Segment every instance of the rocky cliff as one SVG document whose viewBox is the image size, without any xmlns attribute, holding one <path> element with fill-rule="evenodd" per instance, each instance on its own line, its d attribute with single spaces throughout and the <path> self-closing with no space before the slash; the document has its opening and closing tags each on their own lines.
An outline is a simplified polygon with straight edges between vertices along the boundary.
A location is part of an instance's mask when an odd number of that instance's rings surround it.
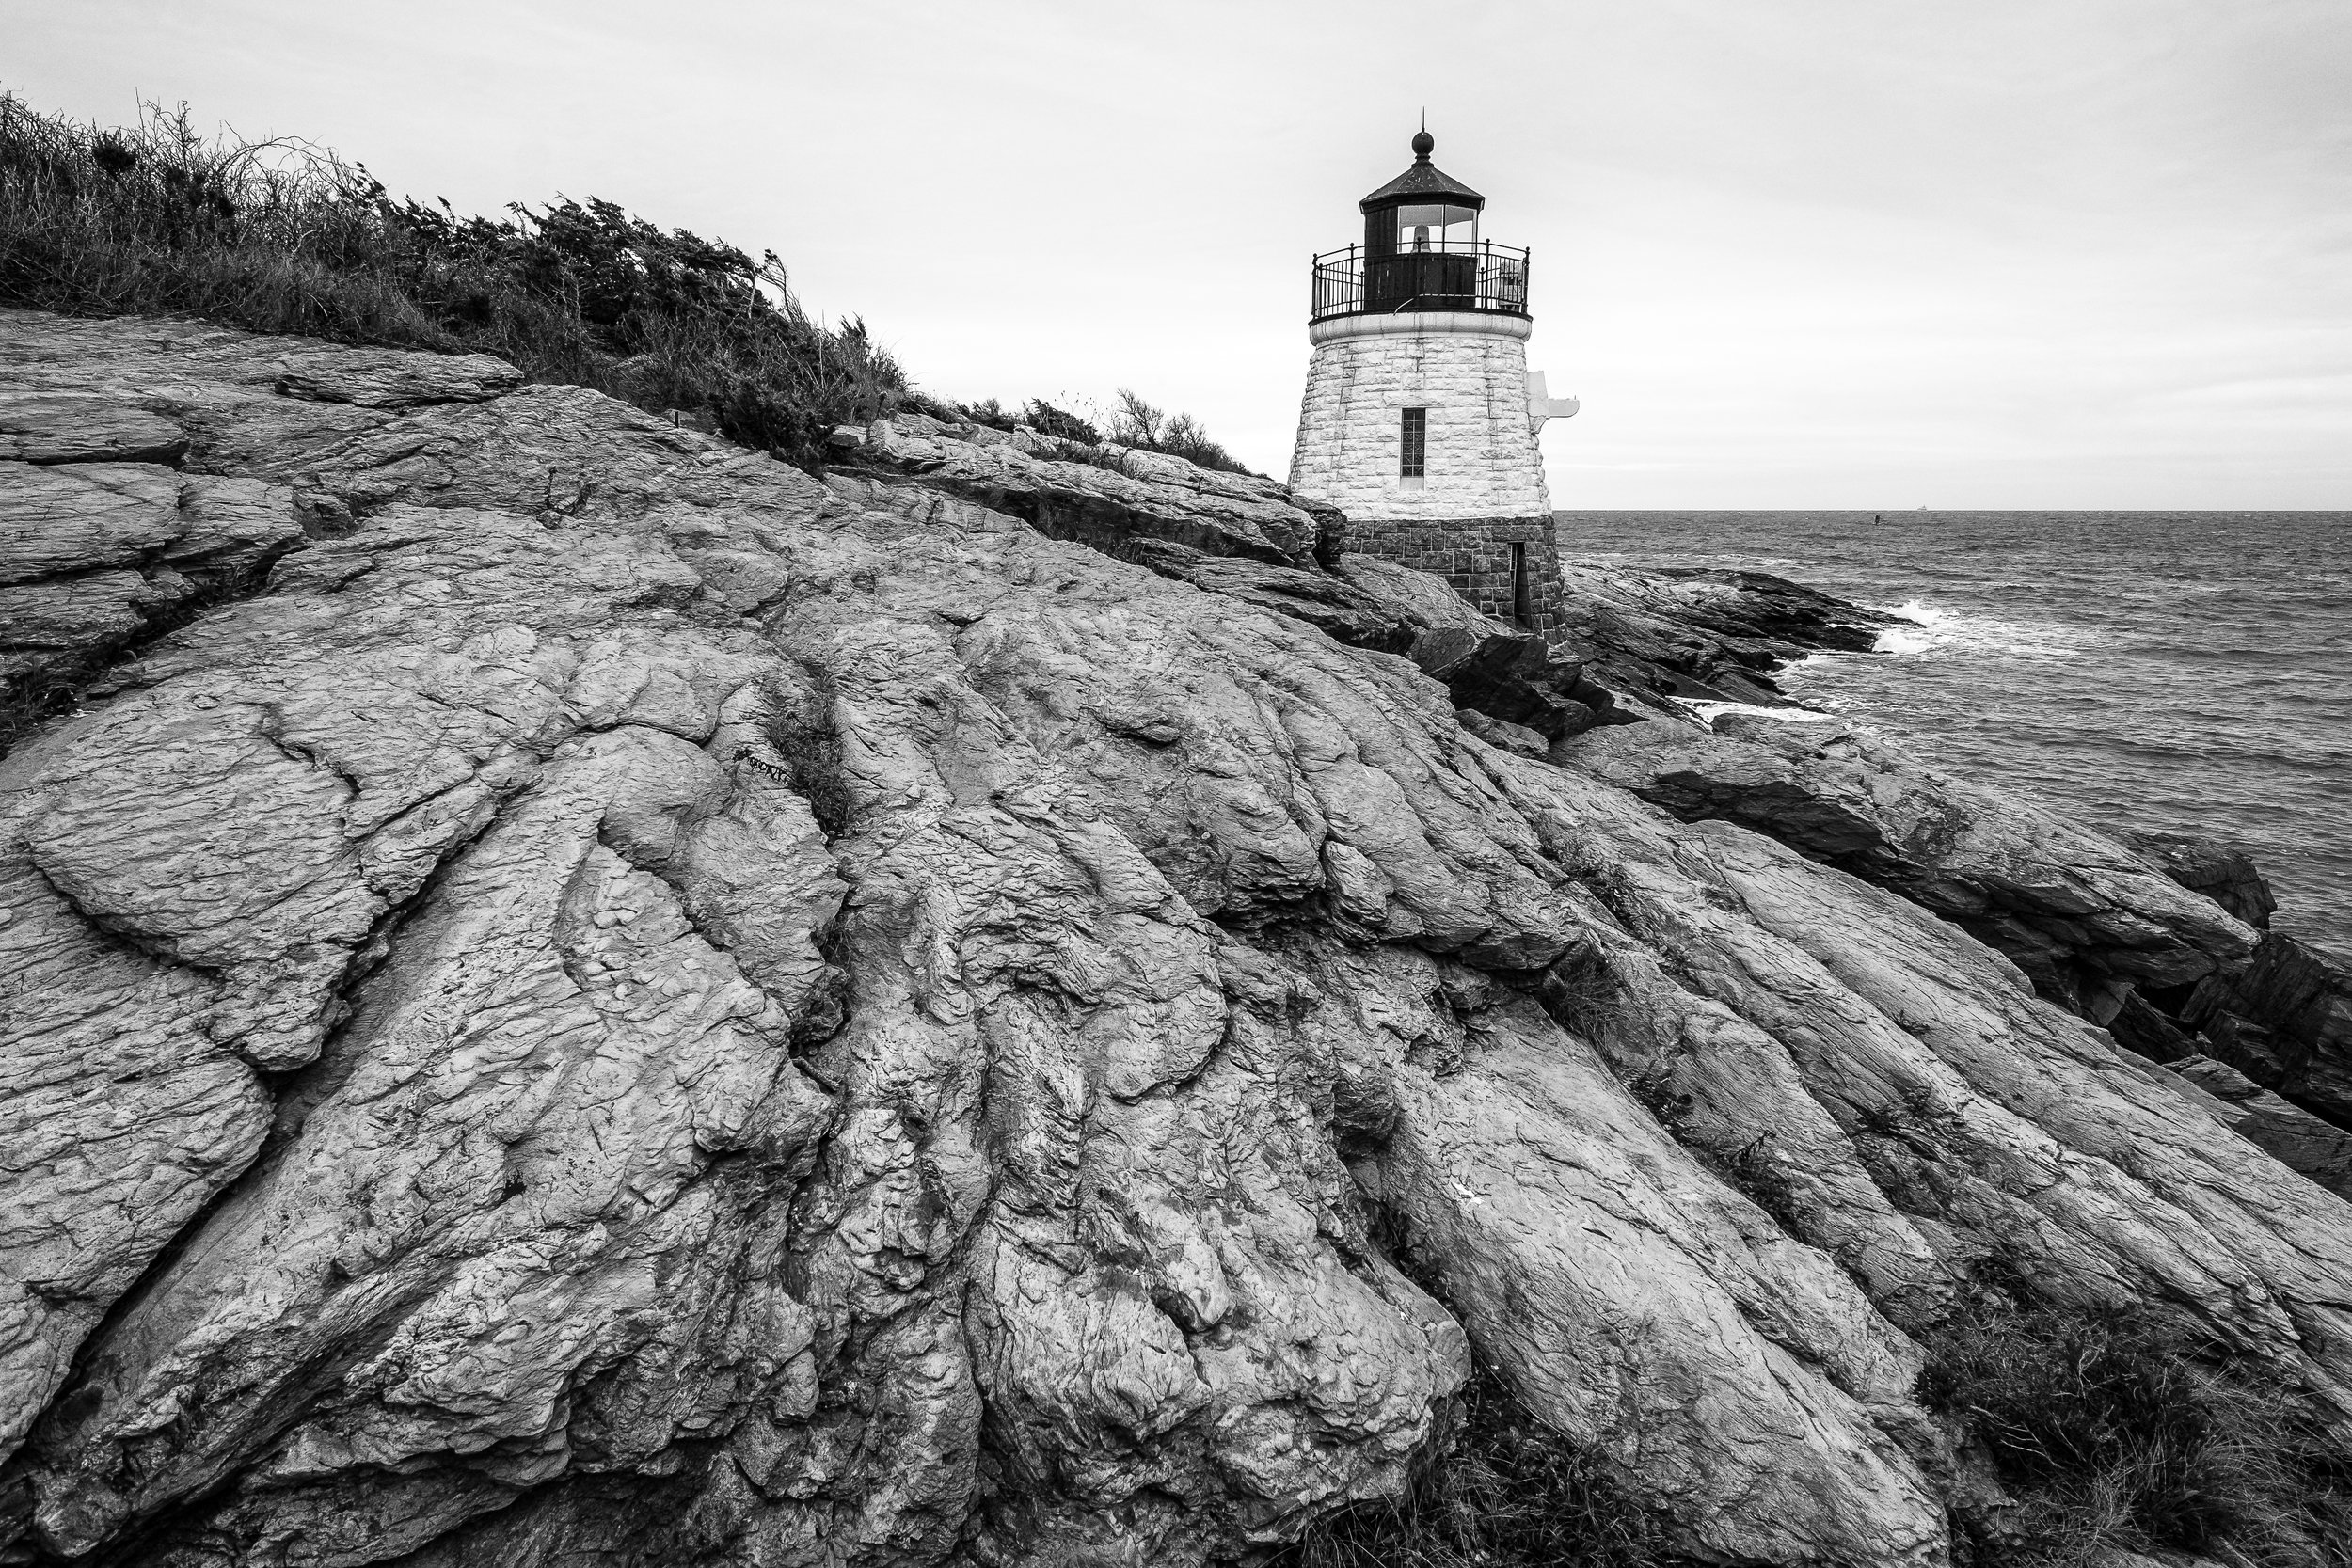
<svg viewBox="0 0 2352 1568">
<path fill-rule="evenodd" d="M 1581 643 L 1553 654 L 1375 561 L 1269 483 L 915 420 L 841 433 L 827 481 L 490 362 L 0 311 L 0 617 L 29 727 L 0 769 L 0 1561 L 45 1564 L 1177 1564 L 1253 1560 L 1430 1461 L 1475 1362 L 1695 1556 L 1713 1562 L 1939 1565 L 2003 1497 L 1974 1440 L 1922 1391 L 1923 1344 L 1988 1280 L 2055 1309 L 2158 1306 L 2220 1355 L 2262 1368 L 2340 1451 L 2352 1437 L 2352 1207 L 2240 1132 L 2250 1103 L 2120 1047 L 2106 1027 L 2137 1005 L 2176 1032 L 2246 1016 L 2259 932 L 2133 848 L 1915 772 L 1869 742 L 1692 726 L 1687 700 L 1772 701 L 1768 668 L 1795 642 L 1867 639 L 1855 613 L 1772 579 L 1571 578 Z"/>
</svg>

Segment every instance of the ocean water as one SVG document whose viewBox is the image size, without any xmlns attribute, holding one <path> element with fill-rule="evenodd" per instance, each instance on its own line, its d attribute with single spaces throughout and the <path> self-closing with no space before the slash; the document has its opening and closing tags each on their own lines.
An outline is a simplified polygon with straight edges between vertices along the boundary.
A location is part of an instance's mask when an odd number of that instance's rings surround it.
<svg viewBox="0 0 2352 1568">
<path fill-rule="evenodd" d="M 1562 513 L 1558 516 L 1563 553 L 1629 566 L 1696 565 L 1762 569 L 1905 617 L 1875 654 L 1816 656 L 1780 677 L 1789 695 L 1898 739 L 1927 762 L 2107 827 L 2198 833 L 2236 843 L 2255 855 L 2281 902 L 2275 924 L 2352 958 L 2352 513 Z"/>
</svg>

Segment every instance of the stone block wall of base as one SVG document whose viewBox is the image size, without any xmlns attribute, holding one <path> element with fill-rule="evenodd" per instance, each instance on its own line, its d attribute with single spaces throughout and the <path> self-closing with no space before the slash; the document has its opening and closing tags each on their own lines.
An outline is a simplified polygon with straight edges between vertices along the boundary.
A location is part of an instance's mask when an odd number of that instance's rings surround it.
<svg viewBox="0 0 2352 1568">
<path fill-rule="evenodd" d="M 1540 633 L 1556 645 L 1566 633 L 1554 519 L 1547 515 L 1444 520 L 1349 518 L 1346 527 L 1346 548 L 1444 578 L 1461 597 L 1482 612 Z"/>
</svg>

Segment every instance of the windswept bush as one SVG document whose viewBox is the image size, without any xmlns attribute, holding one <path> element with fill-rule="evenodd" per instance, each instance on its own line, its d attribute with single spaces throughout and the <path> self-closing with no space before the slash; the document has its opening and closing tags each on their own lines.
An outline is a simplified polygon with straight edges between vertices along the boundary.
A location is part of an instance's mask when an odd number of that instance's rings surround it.
<svg viewBox="0 0 2352 1568">
<path fill-rule="evenodd" d="M 1031 399 L 1021 415 L 1021 421 L 1049 437 L 1088 447 L 1100 447 L 1105 438 L 1098 426 L 1083 417 L 1041 400 Z"/>
<path fill-rule="evenodd" d="M 509 359 L 533 380 L 588 386 L 656 412 L 681 410 L 735 440 L 815 469 L 834 424 L 868 420 L 915 399 L 899 368 L 854 318 L 830 328 L 811 319 L 790 293 L 782 262 L 678 230 L 663 231 L 607 201 L 561 199 L 535 211 L 516 203 L 496 220 L 392 198 L 364 166 L 302 142 L 199 136 L 185 113 L 147 106 L 137 126 L 107 130 L 40 114 L 0 92 L 0 302 L 80 315 L 186 314 L 256 331 L 444 352 L 480 351 Z"/>
<path fill-rule="evenodd" d="M 1120 444 L 1183 458 L 1207 469 L 1247 474 L 1253 473 L 1221 446 L 1187 413 L 1169 414 L 1145 401 L 1132 389 L 1119 389 L 1120 406 L 1110 420 L 1110 439 Z"/>
<path fill-rule="evenodd" d="M 1017 409 L 1006 409 L 993 397 L 981 402 L 955 405 L 952 412 L 963 421 L 1009 433 L 1021 422 L 1021 412 Z"/>
<path fill-rule="evenodd" d="M 1107 441 L 1095 421 L 1036 398 L 1018 408 L 1008 409 L 993 398 L 984 402 L 956 405 L 954 415 L 970 423 L 1009 432 L 1024 425 L 1055 443 L 1050 455 L 1134 478 L 1143 478 L 1142 467 L 1132 460 L 1129 447 Z"/>
<path fill-rule="evenodd" d="M 1254 473 L 1211 437 L 1188 413 L 1168 414 L 1128 388 L 1119 391 L 1119 407 L 1106 413 L 1085 399 L 1074 400 L 1089 412 L 1084 416 L 1035 398 L 1019 407 L 1008 408 L 993 399 L 956 406 L 954 412 L 968 422 L 1008 431 L 1025 424 L 1052 438 L 1098 453 L 1102 448 L 1125 448 L 1176 456 L 1211 469 L 1244 474 Z M 1120 467 L 1114 452 L 1082 459 Z"/>
</svg>

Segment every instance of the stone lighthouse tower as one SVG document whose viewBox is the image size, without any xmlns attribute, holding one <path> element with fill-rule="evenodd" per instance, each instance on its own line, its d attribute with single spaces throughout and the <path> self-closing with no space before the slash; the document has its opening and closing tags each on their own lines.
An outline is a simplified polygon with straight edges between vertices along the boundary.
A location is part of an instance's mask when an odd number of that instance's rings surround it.
<svg viewBox="0 0 2352 1568">
<path fill-rule="evenodd" d="M 1315 257 L 1310 336 L 1312 351 L 1290 477 L 1293 491 L 1344 511 L 1348 548 L 1443 576 L 1476 608 L 1550 637 L 1560 629 L 1558 556 L 1536 434 L 1547 419 L 1574 414 L 1577 401 L 1549 399 L 1542 373 L 1527 372 L 1529 253 L 1480 236 L 1485 197 L 1433 166 L 1434 138 L 1424 130 L 1412 138 L 1413 165 L 1361 200 L 1363 242 Z"/>
</svg>

